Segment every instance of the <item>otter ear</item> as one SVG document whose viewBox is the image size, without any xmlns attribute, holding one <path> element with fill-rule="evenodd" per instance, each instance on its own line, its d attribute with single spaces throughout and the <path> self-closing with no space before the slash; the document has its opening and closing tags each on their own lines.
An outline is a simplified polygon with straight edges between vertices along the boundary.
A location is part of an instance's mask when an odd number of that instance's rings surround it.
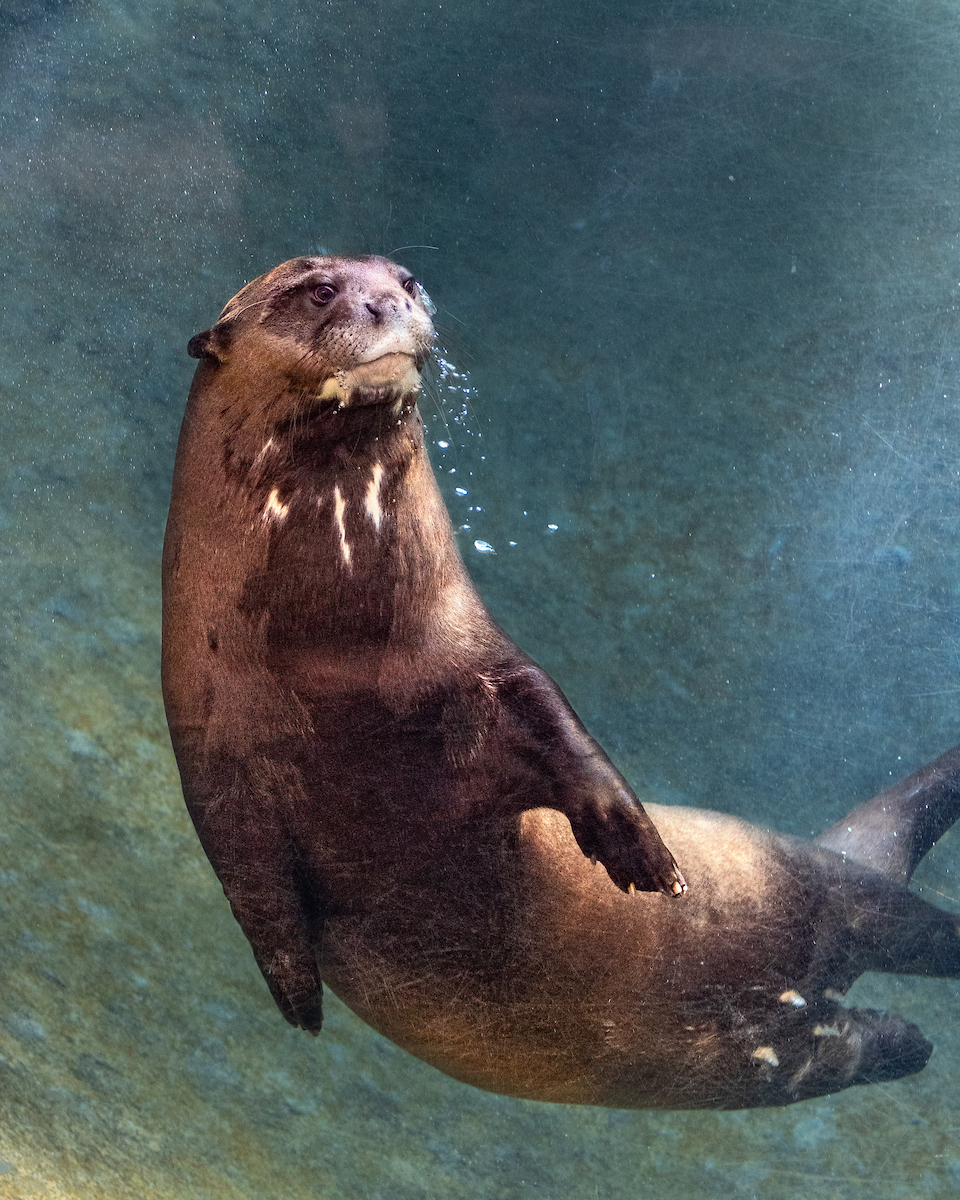
<svg viewBox="0 0 960 1200">
<path fill-rule="evenodd" d="M 231 340 L 231 328 L 232 322 L 223 321 L 208 330 L 199 333 L 193 336 L 188 343 L 187 350 L 190 356 L 197 359 L 211 358 L 218 362 L 222 361 Z"/>
</svg>

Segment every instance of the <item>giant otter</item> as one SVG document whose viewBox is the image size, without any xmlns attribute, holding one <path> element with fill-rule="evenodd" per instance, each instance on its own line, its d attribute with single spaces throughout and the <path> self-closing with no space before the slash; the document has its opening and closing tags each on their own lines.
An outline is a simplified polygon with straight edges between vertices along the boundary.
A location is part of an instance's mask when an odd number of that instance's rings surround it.
<svg viewBox="0 0 960 1200">
<path fill-rule="evenodd" d="M 181 433 L 164 554 L 164 696 L 184 791 L 198 833 L 279 1007 L 289 1021 L 315 1033 L 321 1026 L 321 980 L 377 1030 L 436 1067 L 481 1088 L 532 1099 L 622 1107 L 725 1108 L 781 1104 L 919 1070 L 931 1051 L 919 1031 L 896 1016 L 842 1006 L 840 996 L 863 970 L 960 975 L 958 921 L 906 890 L 913 866 L 960 812 L 960 747 L 807 843 L 760 830 L 732 817 L 682 807 L 642 806 L 551 681 L 494 623 L 465 572 L 425 451 L 416 397 L 434 331 L 411 274 L 383 258 L 314 257 L 285 263 L 243 288 L 188 349 L 200 360 Z"/>
</svg>

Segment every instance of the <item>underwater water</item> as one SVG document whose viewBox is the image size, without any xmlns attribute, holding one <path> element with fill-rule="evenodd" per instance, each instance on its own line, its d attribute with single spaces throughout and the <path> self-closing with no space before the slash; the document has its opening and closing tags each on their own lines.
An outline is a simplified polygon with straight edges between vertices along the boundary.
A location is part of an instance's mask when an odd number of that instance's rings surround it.
<svg viewBox="0 0 960 1200">
<path fill-rule="evenodd" d="M 960 13 L 950 0 L 641 2 L 333 0 L 313 4 L 20 0 L 0 13 L 0 221 L 3 287 L 0 522 L 2 821 L 0 825 L 0 1197 L 36 1198 L 632 1200 L 652 1196 L 937 1198 L 960 1188 L 960 984 L 867 975 L 850 997 L 913 1019 L 937 1048 L 921 1075 L 772 1111 L 730 1113 L 623 1112 L 512 1101 L 455 1083 L 374 1034 L 331 997 L 320 1039 L 292 1030 L 277 1013 L 184 811 L 159 692 L 159 558 L 177 433 L 193 367 L 185 344 L 241 285 L 284 258 L 317 250 L 389 253 L 413 269 L 436 303 L 444 358 L 454 365 L 423 402 L 434 458 L 470 570 L 500 623 L 551 673 L 643 798 L 712 807 L 804 836 L 960 740 Z M 960 834 L 952 833 L 922 863 L 914 887 L 960 912 Z"/>
</svg>

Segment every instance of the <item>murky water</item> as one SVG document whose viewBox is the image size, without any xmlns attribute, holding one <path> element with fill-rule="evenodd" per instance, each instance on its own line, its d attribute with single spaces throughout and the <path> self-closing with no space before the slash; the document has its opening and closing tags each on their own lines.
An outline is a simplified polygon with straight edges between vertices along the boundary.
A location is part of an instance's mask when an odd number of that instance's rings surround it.
<svg viewBox="0 0 960 1200">
<path fill-rule="evenodd" d="M 960 1186 L 960 990 L 955 982 L 868 977 L 855 996 L 917 1020 L 938 1049 L 922 1075 L 775 1112 L 683 1115 L 570 1109 L 505 1100 L 457 1085 L 378 1038 L 333 1001 L 318 1041 L 287 1028 L 273 1006 L 183 812 L 159 697 L 159 553 L 176 435 L 193 365 L 184 346 L 246 279 L 303 250 L 396 252 L 434 297 L 448 371 L 425 404 L 434 456 L 469 566 L 500 622 L 552 673 L 642 795 L 721 808 L 794 833 L 813 833 L 889 781 L 960 740 L 960 457 L 957 307 L 960 296 L 960 23 L 953 3 L 511 3 L 79 3 L 22 1 L 0 15 L 0 217 L 5 339 L 0 357 L 5 472 L 0 487 L 4 819 L 0 828 L 3 984 L 0 1013 L 0 1197 L 479 1198 L 506 1200 L 666 1196 L 940 1197 Z M 960 907 L 960 841 L 954 833 L 924 863 L 917 884 L 941 903 Z"/>
</svg>

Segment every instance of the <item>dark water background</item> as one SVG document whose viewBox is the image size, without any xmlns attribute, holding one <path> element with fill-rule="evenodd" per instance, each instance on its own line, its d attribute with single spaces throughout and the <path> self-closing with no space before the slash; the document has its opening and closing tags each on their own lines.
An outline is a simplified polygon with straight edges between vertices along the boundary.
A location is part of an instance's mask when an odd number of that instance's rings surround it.
<svg viewBox="0 0 960 1200">
<path fill-rule="evenodd" d="M 916 1019 L 938 1049 L 921 1076 L 770 1113 L 692 1114 L 623 1113 L 512 1102 L 455 1084 L 376 1037 L 334 1002 L 319 1041 L 288 1029 L 273 1007 L 183 813 L 159 697 L 159 554 L 176 435 L 193 365 L 183 348 L 240 285 L 282 259 L 313 250 L 392 252 L 415 271 L 437 304 L 446 355 L 468 379 L 448 378 L 425 407 L 443 479 L 468 564 L 498 618 L 553 675 L 643 795 L 716 807 L 804 835 L 960 739 L 960 454 L 957 307 L 960 296 L 960 12 L 954 2 L 482 2 L 152 3 L 19 0 L 0 12 L 0 254 L 2 265 L 0 560 L 3 820 L 0 824 L 0 1198 L 631 1200 L 649 1197 L 942 1197 L 960 1188 L 960 988 L 953 982 L 865 978 L 853 996 Z M 960 839 L 951 835 L 917 875 L 924 892 L 960 909 Z"/>
</svg>

